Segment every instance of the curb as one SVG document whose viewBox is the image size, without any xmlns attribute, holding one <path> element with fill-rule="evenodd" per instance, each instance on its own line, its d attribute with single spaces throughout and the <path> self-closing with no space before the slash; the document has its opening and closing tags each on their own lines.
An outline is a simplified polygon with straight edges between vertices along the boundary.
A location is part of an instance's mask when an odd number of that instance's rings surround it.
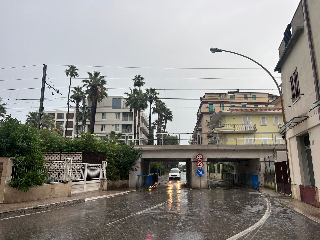
<svg viewBox="0 0 320 240">
<path fill-rule="evenodd" d="M 137 190 L 132 190 L 128 191 L 120 192 L 119 193 L 103 195 L 95 197 L 88 198 L 84 198 L 69 200 L 58 202 L 48 204 L 44 205 L 39 205 L 32 207 L 23 208 L 11 210 L 0 212 L 0 220 L 1 220 L 13 217 L 19 215 L 28 215 L 40 212 L 44 212 L 55 208 L 73 205 L 86 202 L 89 201 L 94 201 L 101 198 L 107 198 L 114 197 L 114 196 L 127 194 L 131 192 L 135 192 Z"/>
</svg>

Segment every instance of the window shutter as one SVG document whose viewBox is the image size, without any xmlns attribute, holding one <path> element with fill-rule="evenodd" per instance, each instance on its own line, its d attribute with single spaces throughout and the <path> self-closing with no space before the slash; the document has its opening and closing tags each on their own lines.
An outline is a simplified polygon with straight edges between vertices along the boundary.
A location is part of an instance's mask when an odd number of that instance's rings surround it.
<svg viewBox="0 0 320 240">
<path fill-rule="evenodd" d="M 278 126 L 279 124 L 279 116 L 274 116 L 273 119 L 273 125 Z"/>
<path fill-rule="evenodd" d="M 266 126 L 267 124 L 267 117 L 265 116 L 261 116 L 261 126 Z"/>
</svg>

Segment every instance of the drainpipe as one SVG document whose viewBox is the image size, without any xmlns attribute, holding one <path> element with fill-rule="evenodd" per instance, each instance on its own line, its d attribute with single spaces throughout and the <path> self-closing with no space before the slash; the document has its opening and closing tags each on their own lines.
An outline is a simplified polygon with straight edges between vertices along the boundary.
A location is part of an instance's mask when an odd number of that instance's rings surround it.
<svg viewBox="0 0 320 240">
<path fill-rule="evenodd" d="M 308 8 L 307 0 L 303 0 L 303 5 L 304 19 L 306 23 L 307 32 L 308 36 L 309 47 L 311 60 L 313 74 L 314 80 L 315 89 L 316 97 L 316 102 L 319 101 L 319 78 L 317 70 L 317 64 L 315 54 L 314 44 L 313 41 L 312 32 L 309 15 Z M 318 107 L 319 120 L 320 122 L 320 107 Z"/>
</svg>

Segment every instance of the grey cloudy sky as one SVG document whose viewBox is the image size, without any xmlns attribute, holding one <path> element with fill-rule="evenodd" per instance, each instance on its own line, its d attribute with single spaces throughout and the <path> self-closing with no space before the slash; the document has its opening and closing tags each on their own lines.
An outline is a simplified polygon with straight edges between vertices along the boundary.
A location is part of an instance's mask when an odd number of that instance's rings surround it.
<svg viewBox="0 0 320 240">
<path fill-rule="evenodd" d="M 209 51 L 210 47 L 217 47 L 241 53 L 258 61 L 272 72 L 278 60 L 278 48 L 283 37 L 283 33 L 287 25 L 291 20 L 300 0 L 197 0 L 127 0 L 119 1 L 113 0 L 93 1 L 71 0 L 34 1 L 2 0 L 0 4 L 0 81 L 0 96 L 7 105 L 9 114 L 24 122 L 28 111 L 38 111 L 40 101 L 24 100 L 14 100 L 40 98 L 40 92 L 43 62 L 48 65 L 47 75 L 49 83 L 60 89 L 63 97 L 67 97 L 68 80 L 64 72 L 66 63 L 78 66 L 81 79 L 87 77 L 87 71 L 98 71 L 107 76 L 107 87 L 109 96 L 122 95 L 132 87 L 132 78 L 139 73 L 145 78 L 147 88 L 204 89 L 208 90 L 192 90 L 160 91 L 160 97 L 177 97 L 199 100 L 163 100 L 173 112 L 174 121 L 168 125 L 168 132 L 192 132 L 196 122 L 196 113 L 200 102 L 199 98 L 206 92 L 220 92 L 208 89 L 275 89 L 275 84 L 262 69 L 178 69 L 182 68 L 257 68 L 258 66 L 246 59 L 227 53 L 219 53 L 213 54 Z M 66 98 L 59 99 L 47 87 L 45 95 L 47 99 L 44 103 L 45 110 L 66 109 Z M 81 80 L 73 80 L 72 86 L 81 85 Z M 90 67 L 96 65 L 105 66 L 100 68 Z M 279 73 L 274 73 L 274 77 L 280 77 Z M 31 91 L 23 88 L 37 88 Z M 266 91 L 274 94 L 278 91 Z M 220 78 L 218 79 L 201 79 L 203 78 Z"/>
</svg>

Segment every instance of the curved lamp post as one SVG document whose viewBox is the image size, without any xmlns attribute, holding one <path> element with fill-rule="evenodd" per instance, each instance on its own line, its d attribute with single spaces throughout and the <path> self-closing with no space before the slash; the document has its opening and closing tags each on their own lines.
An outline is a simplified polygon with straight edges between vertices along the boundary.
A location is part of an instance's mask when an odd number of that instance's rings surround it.
<svg viewBox="0 0 320 240">
<path fill-rule="evenodd" d="M 271 73 L 262 65 L 258 62 L 249 57 L 246 56 L 235 52 L 230 51 L 217 48 L 210 48 L 210 50 L 212 53 L 221 52 L 226 52 L 241 56 L 242 57 L 246 58 L 250 60 L 258 65 L 268 73 L 269 75 L 273 80 L 276 85 L 279 92 L 281 103 L 283 119 L 283 123 L 284 125 L 286 124 L 285 115 L 284 109 L 283 98 L 282 92 L 279 86 L 279 85 Z"/>
</svg>

